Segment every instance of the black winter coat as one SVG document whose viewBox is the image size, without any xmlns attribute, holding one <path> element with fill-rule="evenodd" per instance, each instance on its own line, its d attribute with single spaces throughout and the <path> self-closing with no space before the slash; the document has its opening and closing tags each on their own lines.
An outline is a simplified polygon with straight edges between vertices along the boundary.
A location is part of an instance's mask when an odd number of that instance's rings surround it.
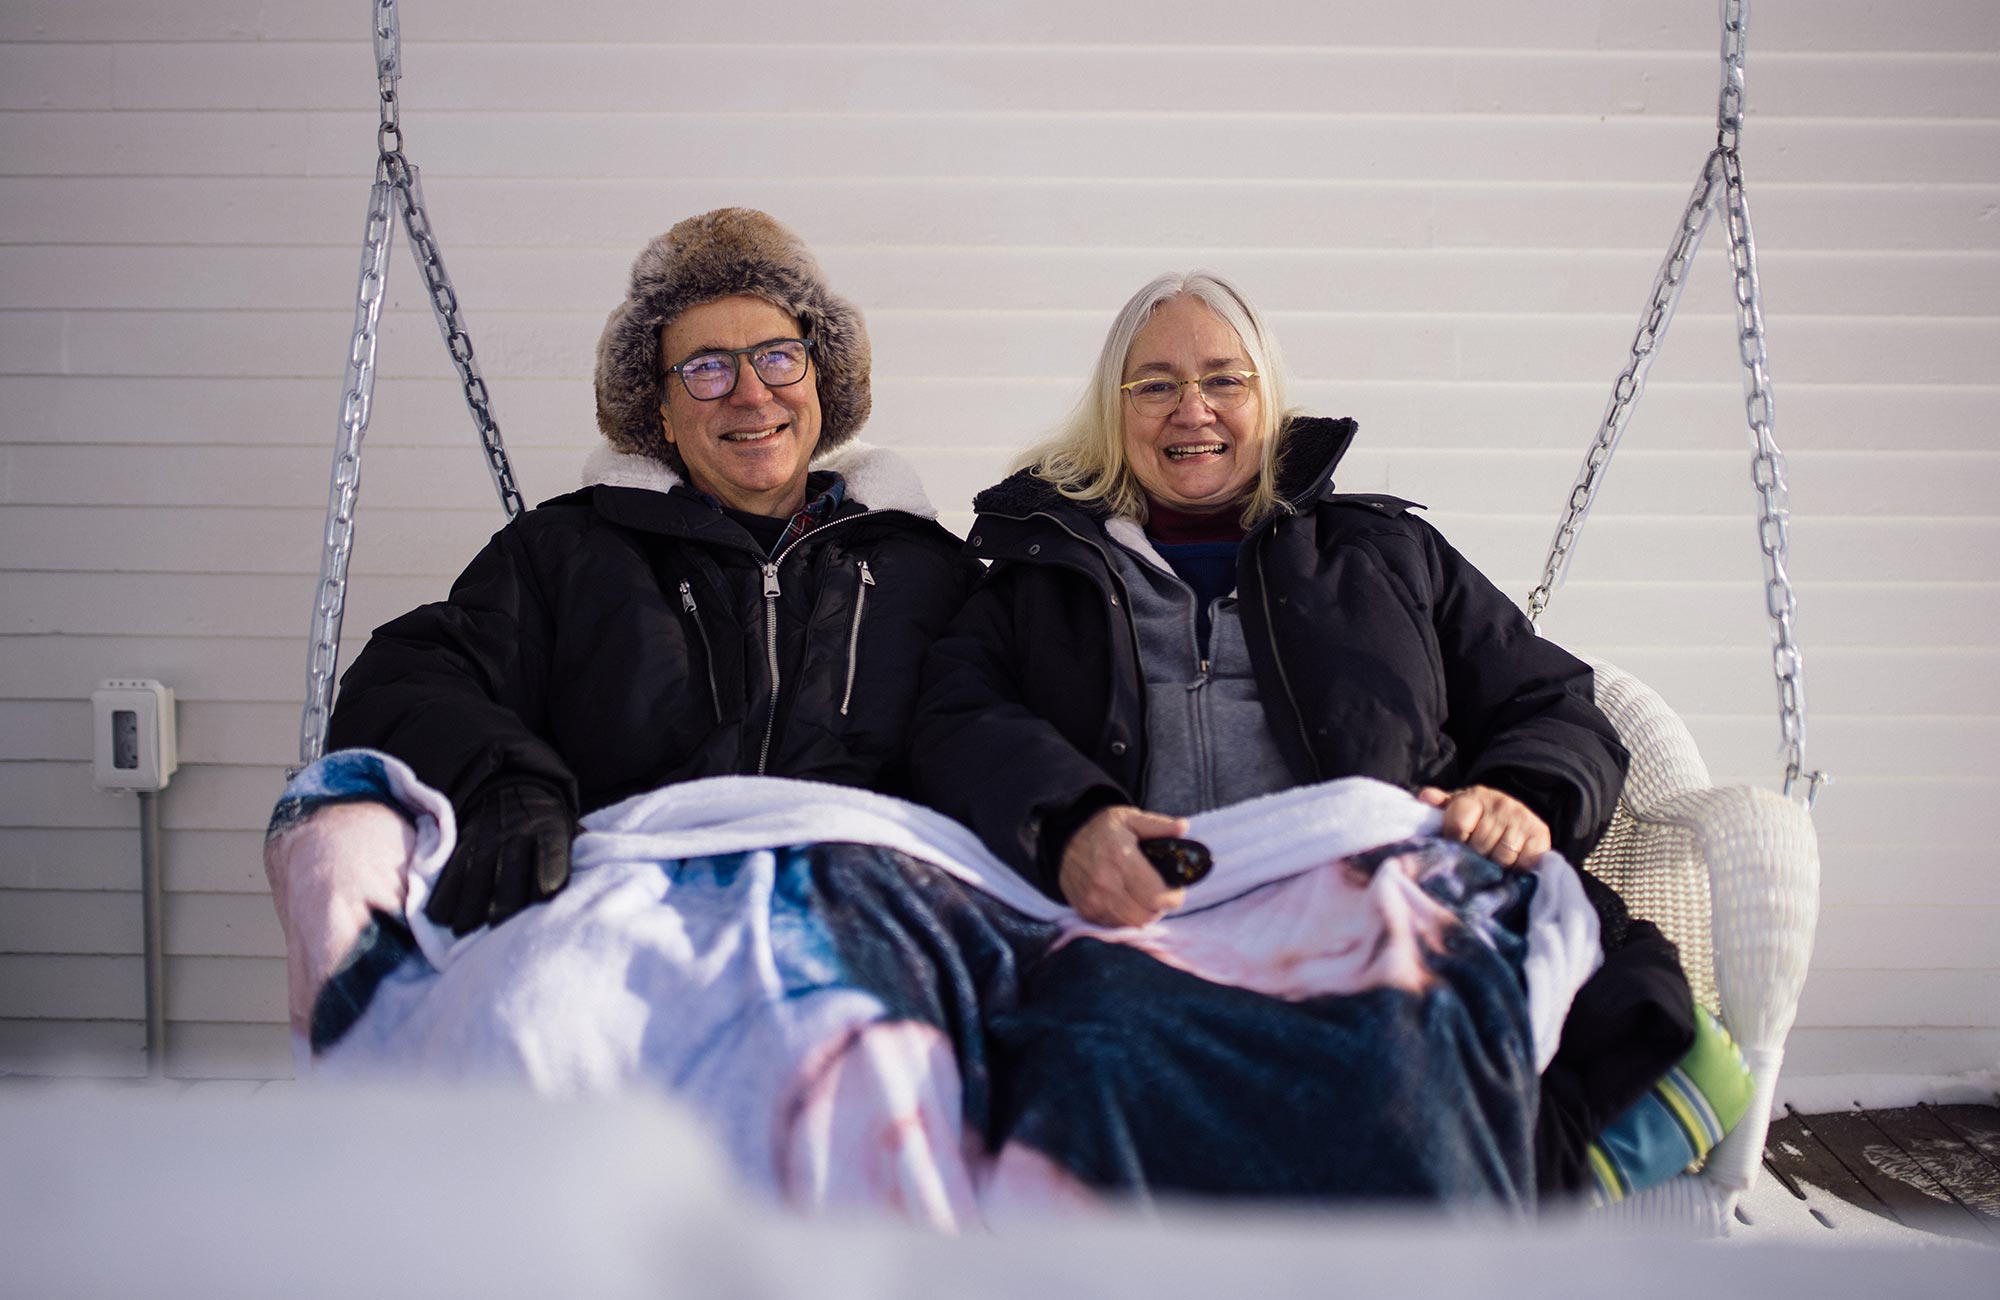
<svg viewBox="0 0 2000 1300">
<path fill-rule="evenodd" d="M 1628 757 L 1593 699 L 1589 667 L 1536 634 L 1515 606 L 1397 497 L 1334 493 L 1330 476 L 1357 428 L 1352 420 L 1303 419 L 1288 425 L 1279 477 L 1285 508 L 1249 532 L 1238 556 L 1239 608 L 1270 730 L 1298 784 L 1361 774 L 1405 787 L 1485 784 L 1518 796 L 1550 824 L 1556 849 L 1578 862 L 1608 826 Z M 1079 810 L 1139 800 L 1146 768 L 1143 676 L 1125 594 L 1108 558 L 1104 510 L 1075 503 L 1024 471 L 979 495 L 968 549 L 993 565 L 947 635 L 932 646 L 912 741 L 917 796 L 973 828 L 993 850 L 1053 895 L 1058 839 L 1074 828 Z"/>
<path fill-rule="evenodd" d="M 461 809 L 474 790 L 498 776 L 550 781 L 583 813 L 670 782 L 724 774 L 764 773 L 875 788 L 900 788 L 921 656 L 961 605 L 978 567 L 961 556 L 959 540 L 932 519 L 910 474 L 884 452 L 856 448 L 845 464 L 850 498 L 837 516 L 795 542 L 770 563 L 743 529 L 687 492 L 663 490 L 678 480 L 640 457 L 613 457 L 617 478 L 649 487 L 600 484 L 549 501 L 506 525 L 463 572 L 444 602 L 425 605 L 379 628 L 345 676 L 330 726 L 329 747 L 375 747 L 399 757 Z"/>
</svg>

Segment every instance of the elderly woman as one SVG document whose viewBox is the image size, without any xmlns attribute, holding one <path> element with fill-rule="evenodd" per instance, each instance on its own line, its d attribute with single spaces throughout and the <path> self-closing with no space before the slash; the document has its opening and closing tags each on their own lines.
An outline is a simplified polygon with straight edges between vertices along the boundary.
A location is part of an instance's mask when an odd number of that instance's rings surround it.
<svg viewBox="0 0 2000 1300">
<path fill-rule="evenodd" d="M 541 504 L 504 527 L 458 578 L 449 596 L 381 626 L 345 676 L 329 730 L 331 748 L 368 748 L 398 758 L 456 812 L 456 846 L 425 906 L 428 917 L 460 934 L 502 921 L 564 886 L 578 816 L 664 785 L 719 774 L 768 774 L 872 788 L 897 788 L 922 652 L 961 604 L 970 570 L 905 464 L 883 450 L 848 446 L 870 411 L 869 341 L 859 310 L 829 289 L 813 256 L 794 233 L 760 211 L 726 208 L 682 221 L 642 250 L 597 348 L 597 420 L 606 443 L 586 460 L 583 489 Z M 374 910 L 397 912 L 411 830 L 373 801 L 330 787 L 282 803 L 266 858 L 289 943 L 294 1027 L 303 1031 L 316 993 Z"/>
<path fill-rule="evenodd" d="M 1405 787 L 1444 809 L 1444 831 L 1503 866 L 1529 866 L 1551 845 L 1578 861 L 1605 830 L 1622 780 L 1626 755 L 1592 700 L 1589 668 L 1536 635 L 1510 602 L 1397 497 L 1336 492 L 1333 471 L 1356 433 L 1353 421 L 1306 418 L 1286 409 L 1284 372 L 1274 343 L 1243 294 L 1219 277 L 1198 273 L 1157 278 L 1119 312 L 1076 413 L 1016 474 L 978 496 L 970 547 L 995 567 L 949 636 L 934 649 L 916 742 L 922 797 L 976 829 L 989 846 L 1049 893 L 1101 924 L 1137 925 L 1157 918 L 1183 901 L 1137 848 L 1141 840 L 1183 834 L 1187 815 L 1301 784 L 1358 774 Z"/>
<path fill-rule="evenodd" d="M 1401 498 L 1337 491 L 1333 474 L 1356 433 L 1354 421 L 1305 417 L 1287 408 L 1284 369 L 1267 327 L 1238 288 L 1211 274 L 1158 277 L 1118 312 L 1077 410 L 1012 476 L 979 495 L 968 547 L 992 566 L 947 636 L 932 646 L 913 744 L 919 796 L 974 829 L 989 848 L 1045 893 L 1101 927 L 1147 927 L 1186 904 L 1185 874 L 1156 865 L 1148 850 L 1187 834 L 1189 816 L 1341 777 L 1374 777 L 1442 811 L 1437 833 L 1506 869 L 1529 870 L 1552 848 L 1579 863 L 1606 830 L 1628 757 L 1593 700 L 1589 667 L 1535 634 L 1519 611 Z M 1245 1107 L 1267 1116 L 1297 1107 L 1301 1077 L 1323 1087 L 1331 1058 L 1296 1057 L 1297 1023 L 1240 1031 L 1242 1008 L 1185 983 L 1169 1000 L 1128 962 L 1071 982 L 1060 1023 L 1021 1050 L 1041 1068 L 1076 1077 L 1079 1094 L 1147 1095 L 1115 1111 L 1168 1110 L 1167 1135 L 1201 1129 L 1208 1104 L 1105 1071 L 1075 1040 L 1224 1031 L 1232 1059 L 1286 1058 L 1303 1068 Z M 1597 1016 L 1592 1050 L 1634 1057 L 1615 1090 L 1587 1095 L 1560 1059 L 1533 1138 L 1544 1189 L 1579 1186 L 1584 1145 L 1689 1046 L 1692 1009 L 1670 944 L 1633 949 L 1674 1024 L 1643 1050 L 1606 1044 L 1624 1009 Z M 1233 1143 L 1225 1140 L 1189 1185 L 1204 1190 L 1295 1186 L 1287 1166 L 1232 1182 Z M 1271 1139 L 1272 1152 L 1315 1147 L 1324 1114 L 1308 1110 L 1300 1128 Z M 1624 941 L 1626 921 L 1614 895 L 1588 881 L 1611 943 Z M 1465 1189 L 1455 1172 L 1378 1186 L 1381 1191 Z M 1578 1006 L 1599 1007 L 1606 985 L 1593 979 Z M 1350 1092 L 1328 1093 L 1325 1106 L 1346 1107 Z M 1391 1088 L 1368 1104 L 1394 1105 Z"/>
</svg>

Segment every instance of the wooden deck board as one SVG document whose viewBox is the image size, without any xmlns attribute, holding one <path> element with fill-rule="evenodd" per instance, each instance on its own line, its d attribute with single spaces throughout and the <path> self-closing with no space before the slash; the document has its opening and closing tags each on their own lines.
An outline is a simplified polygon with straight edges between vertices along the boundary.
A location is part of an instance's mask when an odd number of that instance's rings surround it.
<svg viewBox="0 0 2000 1300">
<path fill-rule="evenodd" d="M 1828 1149 L 1796 1113 L 1789 1113 L 1773 1121 L 1767 1135 L 1764 1162 L 1767 1170 L 1784 1183 L 1794 1196 L 1811 1203 L 1814 1188 L 1862 1209 L 1898 1222 L 1902 1221 Z M 1815 1209 L 1812 1216 L 1828 1227 L 1832 1226 L 1824 1214 Z"/>
<path fill-rule="evenodd" d="M 2000 1167 L 2000 1106 L 1941 1105 L 1925 1107 L 1971 1146 L 1987 1157 L 1996 1167 Z"/>
<path fill-rule="evenodd" d="M 1993 1243 L 2000 1244 L 2000 1170 L 1987 1155 L 1964 1140 L 1926 1107 L 1867 1111 L 1868 1118 L 1940 1188 L 1984 1226 Z"/>
<path fill-rule="evenodd" d="M 1856 1206 L 1919 1230 L 1990 1245 L 2000 1243 L 2000 1227 L 1989 1210 L 2000 1197 L 2000 1178 L 1987 1154 L 1964 1140 L 1954 1126 L 1916 1111 L 1857 1111 L 1809 1116 L 1789 1115 L 1774 1124 L 1767 1145 L 1767 1166 Z M 1980 1121 L 1975 1115 L 1960 1117 L 1966 1128 L 2000 1128 L 1991 1117 Z M 1995 1116 L 1991 1108 L 1962 1108 Z"/>
</svg>

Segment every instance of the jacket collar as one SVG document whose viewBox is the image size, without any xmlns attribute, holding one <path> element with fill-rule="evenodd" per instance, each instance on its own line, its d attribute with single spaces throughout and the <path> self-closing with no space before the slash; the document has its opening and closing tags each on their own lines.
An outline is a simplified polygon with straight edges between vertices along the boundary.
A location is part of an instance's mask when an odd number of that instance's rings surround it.
<svg viewBox="0 0 2000 1300">
<path fill-rule="evenodd" d="M 1328 491 L 1332 473 L 1353 440 L 1358 428 L 1354 419 L 1299 416 L 1287 421 L 1280 434 L 1282 444 L 1278 469 L 1278 496 L 1295 510 Z M 1025 468 L 978 494 L 973 504 L 976 512 L 1018 516 L 1066 508 L 1103 521 L 1111 515 L 1102 502 L 1079 502 L 1063 496 L 1049 483 Z"/>
<path fill-rule="evenodd" d="M 618 451 L 602 443 L 587 455 L 581 473 L 585 488 L 626 489 L 649 494 L 641 499 L 625 491 L 593 493 L 599 509 L 619 522 L 658 528 L 679 498 L 668 499 L 665 494 L 685 481 L 665 464 L 651 458 Z M 933 521 L 937 515 L 913 467 L 894 451 L 863 442 L 851 441 L 813 462 L 812 469 L 839 472 L 847 483 L 846 498 L 874 511 L 895 510 Z"/>
</svg>

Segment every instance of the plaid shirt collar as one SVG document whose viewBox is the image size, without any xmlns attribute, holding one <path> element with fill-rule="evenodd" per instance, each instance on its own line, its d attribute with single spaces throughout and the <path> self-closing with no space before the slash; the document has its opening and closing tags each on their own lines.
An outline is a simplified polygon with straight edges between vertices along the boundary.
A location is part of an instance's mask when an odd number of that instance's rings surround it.
<svg viewBox="0 0 2000 1300">
<path fill-rule="evenodd" d="M 811 471 L 806 482 L 806 501 L 802 508 L 791 516 L 777 543 L 769 552 L 774 556 L 800 538 L 833 518 L 845 501 L 846 486 L 843 476 L 833 471 Z M 718 512 L 724 509 L 723 502 L 685 482 L 684 489 Z"/>
</svg>

